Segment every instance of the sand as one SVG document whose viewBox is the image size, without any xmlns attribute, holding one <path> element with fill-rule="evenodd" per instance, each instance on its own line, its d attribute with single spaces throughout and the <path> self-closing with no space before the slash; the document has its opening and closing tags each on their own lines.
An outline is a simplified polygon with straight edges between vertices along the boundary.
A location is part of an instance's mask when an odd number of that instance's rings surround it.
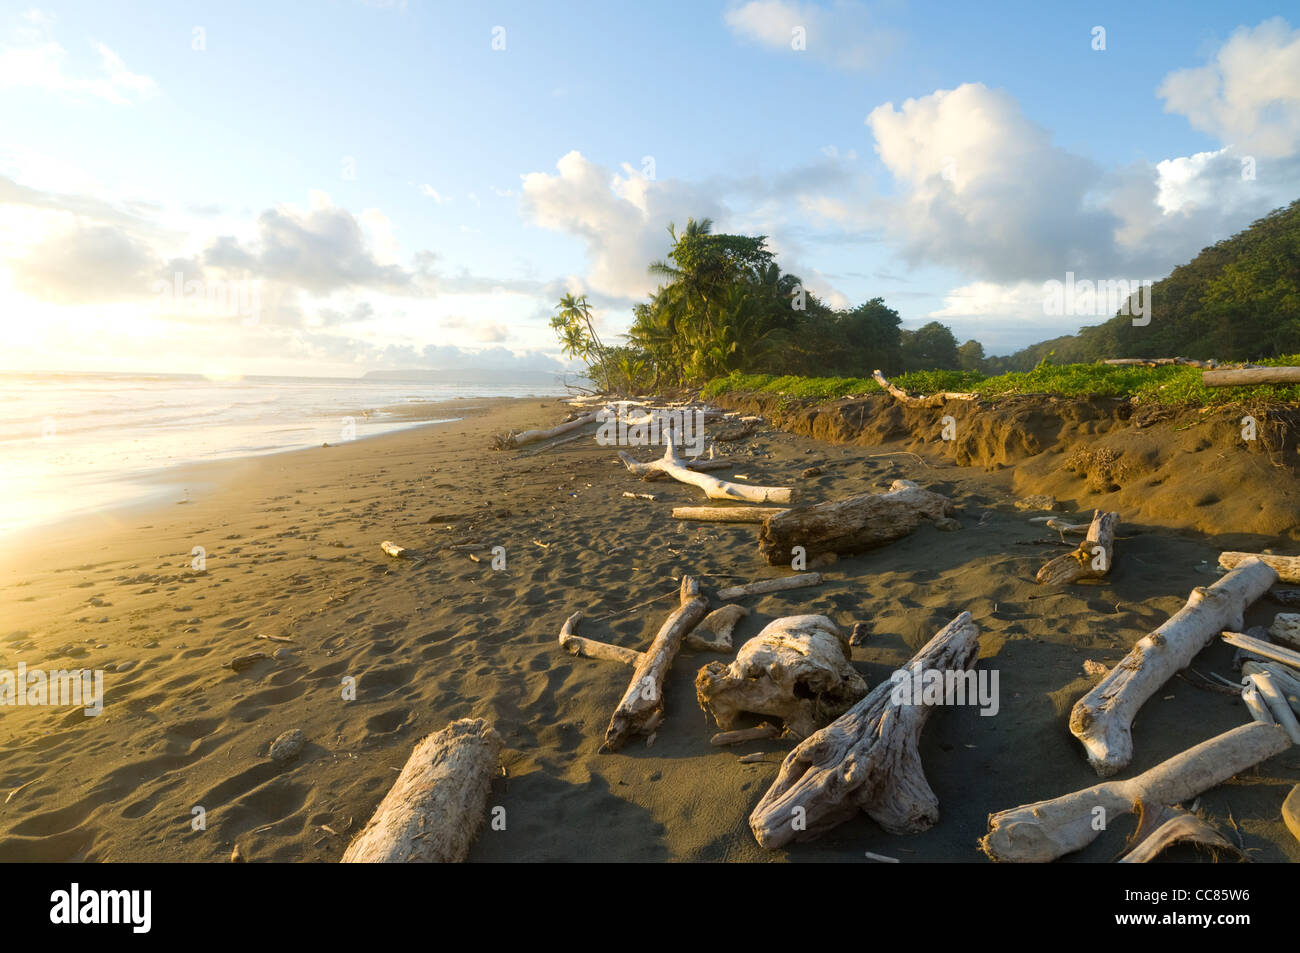
<svg viewBox="0 0 1300 953">
<path fill-rule="evenodd" d="M 736 645 L 782 614 L 825 613 L 845 627 L 863 621 L 871 634 L 852 656 L 870 685 L 878 684 L 959 611 L 969 610 L 983 631 L 980 666 L 1000 672 L 1000 713 L 982 718 L 975 708 L 938 709 L 922 735 L 921 754 L 942 813 L 938 825 L 920 836 L 892 837 L 861 816 L 818 840 L 771 853 L 758 848 L 745 821 L 790 745 L 778 740 L 712 749 L 712 727 L 694 699 L 694 672 L 719 656 L 681 653 L 666 684 L 667 719 L 650 747 L 638 739 L 616 754 L 597 753 L 610 713 L 627 686 L 628 668 L 562 654 L 555 642 L 562 620 L 578 607 L 589 613 L 582 634 L 643 649 L 672 606 L 671 597 L 629 612 L 628 607 L 671 592 L 683 571 L 714 587 L 784 574 L 759 559 L 755 525 L 678 524 L 670 507 L 703 501 L 698 489 L 672 483 L 641 484 L 592 440 L 540 452 L 487 450 L 492 433 L 555 424 L 564 410 L 556 399 L 456 402 L 463 420 L 342 444 L 188 470 L 171 500 L 32 535 L 0 556 L 0 665 L 106 669 L 104 714 L 89 718 L 79 709 L 0 709 L 0 860 L 227 861 L 235 844 L 249 861 L 336 861 L 392 783 L 416 741 L 460 716 L 490 719 L 507 744 L 489 803 L 505 808 L 505 830 L 483 829 L 470 861 L 861 861 L 867 851 L 911 861 L 986 862 L 976 847 L 990 813 L 1096 783 L 1066 725 L 1069 708 L 1093 684 L 1083 660 L 1112 664 L 1184 602 L 1192 587 L 1212 582 L 1221 540 L 1192 528 L 1125 521 L 1112 574 L 1101 584 L 1046 592 L 1031 581 L 1040 564 L 1066 549 L 1015 508 L 1018 469 L 960 465 L 887 433 L 867 444 L 836 445 L 769 428 L 728 448 L 751 483 L 802 486 L 811 500 L 879 489 L 900 476 L 954 497 L 963 529 L 945 533 L 927 525 L 905 540 L 827 567 L 824 586 L 744 600 L 753 612 L 736 627 Z M 1281 822 L 1280 804 L 1300 778 L 1300 753 L 1293 750 L 1203 796 L 1205 815 L 1262 861 L 1300 861 L 1300 846 Z M 1240 701 L 1175 678 L 1140 711 L 1133 772 L 1249 719 Z M 1071 860 L 1111 861 L 1133 824 L 1126 817 Z M 465 539 L 506 547 L 504 572 L 440 547 Z M 309 739 L 298 759 L 281 766 L 267 757 L 272 740 L 294 728 Z M 1216 643 L 1192 667 L 1231 676 L 1231 649 Z M 384 539 L 434 554 L 421 565 L 382 554 Z M 224 666 L 237 655 L 284 650 L 237 673 Z M 1246 622 L 1267 624 L 1278 607 L 1259 602 Z M 192 570 L 194 546 L 206 550 L 206 572 Z M 655 492 L 657 501 L 623 499 L 624 490 Z M 345 679 L 355 679 L 356 700 L 344 699 Z M 758 751 L 768 760 L 743 765 L 738 758 Z"/>
</svg>

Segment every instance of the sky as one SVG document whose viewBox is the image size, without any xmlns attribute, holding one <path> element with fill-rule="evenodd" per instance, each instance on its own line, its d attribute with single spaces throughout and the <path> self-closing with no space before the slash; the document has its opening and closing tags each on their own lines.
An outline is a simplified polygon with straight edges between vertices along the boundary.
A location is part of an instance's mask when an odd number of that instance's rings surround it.
<svg viewBox="0 0 1300 953">
<path fill-rule="evenodd" d="M 1053 280 L 1153 280 L 1300 194 L 1300 11 L 1280 2 L 1079 3 L 735 2 L 450 4 L 407 0 L 0 4 L 0 369 L 350 376 L 388 368 L 558 369 L 567 366 L 548 321 L 563 293 L 587 294 L 603 336 L 616 342 L 655 283 L 646 266 L 669 250 L 668 226 L 708 216 L 719 231 L 766 235 L 782 266 L 835 308 L 882 297 L 911 328 L 937 319 L 996 355 L 1106 319 L 1110 314 L 1048 314 L 1043 287 Z"/>
</svg>

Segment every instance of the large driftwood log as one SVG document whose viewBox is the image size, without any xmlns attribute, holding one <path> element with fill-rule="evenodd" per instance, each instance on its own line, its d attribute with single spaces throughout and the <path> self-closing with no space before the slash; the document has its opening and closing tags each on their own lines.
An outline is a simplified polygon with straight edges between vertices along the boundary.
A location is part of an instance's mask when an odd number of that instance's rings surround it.
<svg viewBox="0 0 1300 953">
<path fill-rule="evenodd" d="M 584 617 L 584 613 L 580 610 L 571 615 L 563 624 L 558 640 L 561 647 L 571 654 L 588 658 L 618 662 L 634 666 L 639 665 L 643 658 L 643 653 L 623 647 L 583 637 L 577 634 L 577 626 Z"/>
<path fill-rule="evenodd" d="M 494 445 L 496 449 L 517 449 L 528 444 L 538 442 L 567 433 L 597 420 L 598 412 L 591 412 L 551 428 L 499 435 L 494 438 Z"/>
<path fill-rule="evenodd" d="M 483 821 L 492 778 L 497 774 L 498 758 L 503 742 L 495 730 L 483 719 L 463 719 L 425 737 L 416 746 L 394 784 L 378 806 L 370 821 L 345 850 L 342 863 L 460 862 L 465 859 Z"/>
<path fill-rule="evenodd" d="M 728 587 L 718 590 L 716 594 L 719 601 L 727 601 L 753 595 L 759 595 L 820 585 L 823 581 L 822 573 L 812 572 L 783 577 L 761 580 L 738 586 Z"/>
<path fill-rule="evenodd" d="M 890 833 L 913 833 L 929 829 L 938 819 L 938 802 L 924 775 L 917 741 L 933 707 L 907 689 L 927 671 L 944 672 L 947 679 L 958 678 L 974 665 L 979 650 L 979 631 L 968 612 L 963 612 L 936 634 L 895 678 L 882 683 L 835 721 L 803 741 L 785 759 L 776 780 L 751 813 L 749 824 L 759 844 L 770 849 L 823 833 L 863 810 Z"/>
<path fill-rule="evenodd" d="M 1300 383 L 1300 367 L 1254 367 L 1250 368 L 1229 368 L 1203 371 L 1202 381 L 1205 387 L 1237 386 L 1246 386 L 1272 384 L 1286 385 Z"/>
<path fill-rule="evenodd" d="M 1141 800 L 1137 805 L 1139 817 L 1138 825 L 1129 842 L 1129 850 L 1119 863 L 1148 863 L 1168 848 L 1178 843 L 1191 843 L 1210 849 L 1213 854 L 1222 849 L 1242 857 L 1241 851 L 1205 820 L 1192 813 L 1167 805 L 1153 805 Z"/>
<path fill-rule="evenodd" d="M 714 661 L 699 669 L 695 682 L 697 701 L 722 730 L 732 730 L 745 712 L 780 717 L 793 738 L 802 739 L 841 714 L 866 694 L 868 687 L 849 660 L 851 652 L 847 636 L 828 618 L 819 614 L 777 618 L 742 646 L 730 665 Z"/>
<path fill-rule="evenodd" d="M 630 472 L 643 477 L 649 473 L 658 471 L 680 482 L 698 487 L 711 499 L 764 503 L 792 504 L 798 493 L 794 488 L 754 486 L 725 481 L 691 469 L 685 460 L 678 455 L 673 444 L 669 441 L 662 458 L 649 463 L 640 463 L 625 451 L 620 451 L 619 456 Z"/>
<path fill-rule="evenodd" d="M 1198 587 L 1192 592 L 1185 606 L 1156 630 L 1142 639 L 1096 686 L 1075 704 L 1070 717 L 1070 729 L 1083 745 L 1089 761 L 1100 776 L 1110 776 L 1128 765 L 1132 758 L 1132 722 L 1138 710 L 1151 695 L 1226 628 L 1240 628 L 1246 608 L 1276 581 L 1276 573 L 1262 562 L 1246 562 L 1209 587 Z"/>
<path fill-rule="evenodd" d="M 1119 514 L 1114 512 L 1104 513 L 1100 510 L 1096 510 L 1084 541 L 1073 551 L 1054 558 L 1039 569 L 1035 580 L 1042 585 L 1063 585 L 1086 579 L 1099 579 L 1108 573 L 1112 564 L 1115 533 L 1119 523 Z"/>
<path fill-rule="evenodd" d="M 1230 570 L 1253 558 L 1265 563 L 1276 572 L 1280 581 L 1293 584 L 1300 583 L 1300 556 L 1278 556 L 1266 554 L 1239 552 L 1222 552 L 1218 561 L 1220 567 Z"/>
<path fill-rule="evenodd" d="M 883 389 L 900 402 L 908 406 L 921 407 L 934 407 L 941 406 L 949 400 L 974 400 L 978 395 L 974 393 L 942 392 L 927 396 L 912 396 L 887 380 L 880 370 L 875 370 L 872 377 Z"/>
<path fill-rule="evenodd" d="M 1052 799 L 1028 804 L 989 816 L 989 831 L 979 845 L 994 861 L 1021 862 L 1047 862 L 1086 847 L 1113 818 L 1131 813 L 1139 801 L 1170 806 L 1188 800 L 1267 759 L 1287 750 L 1291 744 L 1285 733 L 1275 726 L 1251 722 L 1208 740 L 1132 778 L 1102 782 L 1091 787 Z"/>
<path fill-rule="evenodd" d="M 709 613 L 685 639 L 685 645 L 693 650 L 726 653 L 732 650 L 731 634 L 738 621 L 749 614 L 749 609 L 736 604 L 729 604 Z"/>
<path fill-rule="evenodd" d="M 711 507 L 701 506 L 673 507 L 672 514 L 673 519 L 733 523 L 759 523 L 771 516 L 785 512 L 785 509 L 762 508 L 743 506 Z"/>
<path fill-rule="evenodd" d="M 662 625 L 634 672 L 627 690 L 613 713 L 605 735 L 603 749 L 610 751 L 618 750 L 633 734 L 650 734 L 657 728 L 664 716 L 663 685 L 666 675 L 686 636 L 708 613 L 708 601 L 701 596 L 698 579 L 683 573 L 679 594 L 679 606 Z"/>
<path fill-rule="evenodd" d="M 888 492 L 880 494 L 863 493 L 842 500 L 791 509 L 766 519 L 759 533 L 760 554 L 771 565 L 789 565 L 794 546 L 803 546 L 809 560 L 822 553 L 852 554 L 907 536 L 924 520 L 941 520 L 953 509 L 951 501 L 936 493 L 922 489 L 910 480 L 895 480 Z"/>
</svg>

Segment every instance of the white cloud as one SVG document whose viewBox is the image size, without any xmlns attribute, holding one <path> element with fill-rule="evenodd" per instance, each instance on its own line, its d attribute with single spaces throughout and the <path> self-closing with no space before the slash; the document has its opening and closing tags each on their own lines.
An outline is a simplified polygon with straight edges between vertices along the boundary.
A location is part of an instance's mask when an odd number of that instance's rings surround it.
<svg viewBox="0 0 1300 953">
<path fill-rule="evenodd" d="M 1300 144 L 1300 30 L 1294 30 L 1281 18 L 1272 18 L 1253 28 L 1239 27 L 1206 65 L 1174 71 L 1166 76 L 1158 90 L 1168 112 L 1185 115 L 1192 126 L 1236 147 L 1240 154 L 1274 158 L 1292 155 Z"/>
<path fill-rule="evenodd" d="M 123 106 L 157 94 L 157 85 L 151 77 L 130 71 L 118 54 L 103 43 L 94 43 L 99 57 L 99 70 L 77 76 L 68 65 L 69 54 L 52 36 L 52 19 L 36 10 L 24 15 L 22 26 L 14 32 L 14 41 L 0 48 L 0 88 L 37 88 L 78 97 L 91 97 Z"/>
<path fill-rule="evenodd" d="M 897 47 L 898 38 L 895 33 L 878 25 L 867 5 L 851 0 L 836 0 L 829 8 L 795 0 L 750 0 L 725 11 L 724 21 L 734 34 L 769 48 L 783 50 L 794 55 L 806 55 L 845 70 L 866 70 L 877 64 Z"/>
<path fill-rule="evenodd" d="M 429 184 L 422 184 L 420 188 L 421 193 L 427 197 L 432 199 L 435 203 L 441 204 L 444 200 L 440 194 Z"/>
</svg>

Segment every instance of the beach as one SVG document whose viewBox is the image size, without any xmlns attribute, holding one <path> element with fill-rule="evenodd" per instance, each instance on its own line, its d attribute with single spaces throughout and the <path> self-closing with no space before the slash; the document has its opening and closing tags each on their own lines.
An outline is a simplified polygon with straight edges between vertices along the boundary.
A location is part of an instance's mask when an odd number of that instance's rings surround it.
<svg viewBox="0 0 1300 953">
<path fill-rule="evenodd" d="M 0 861 L 227 861 L 236 847 L 245 860 L 335 862 L 369 818 L 419 739 L 461 717 L 488 719 L 506 742 L 488 805 L 503 808 L 503 824 L 483 827 L 470 861 L 862 861 L 865 851 L 909 862 L 987 862 L 977 847 L 991 813 L 1087 787 L 1098 781 L 1066 727 L 1071 707 L 1096 681 L 1082 663 L 1116 664 L 1136 641 L 1182 607 L 1193 587 L 1212 584 L 1221 541 L 1194 526 L 1125 521 L 1112 574 L 1100 583 L 1047 590 L 1033 582 L 1039 565 L 1069 549 L 1017 506 L 1016 467 L 968 465 L 897 435 L 841 444 L 763 425 L 753 436 L 718 448 L 736 460 L 728 480 L 801 488 L 810 502 L 884 489 L 901 477 L 952 498 L 962 528 L 948 533 L 926 524 L 902 540 L 825 567 L 822 586 L 749 598 L 732 640 L 739 645 L 776 617 L 821 612 L 847 631 L 862 622 L 868 634 L 851 657 L 870 687 L 883 681 L 959 612 L 969 611 L 981 631 L 978 668 L 999 673 L 997 715 L 967 707 L 936 710 L 920 738 L 921 763 L 941 805 L 939 823 L 920 835 L 892 836 L 862 814 L 816 840 L 769 852 L 757 845 L 746 821 L 792 743 L 781 739 L 712 748 L 713 726 L 695 700 L 696 670 L 721 656 L 682 650 L 665 682 L 666 717 L 649 746 L 639 737 L 614 754 L 598 751 L 609 716 L 628 685 L 628 668 L 561 652 L 556 638 L 566 617 L 583 609 L 583 635 L 643 650 L 671 610 L 681 574 L 698 575 L 707 589 L 789 574 L 759 559 L 754 524 L 678 523 L 670 507 L 704 502 L 699 489 L 666 480 L 644 485 L 592 438 L 518 451 L 490 450 L 493 434 L 555 425 L 569 409 L 558 398 L 455 400 L 427 412 L 455 420 L 301 450 L 186 465 L 163 498 L 26 532 L 0 555 L 0 667 L 90 668 L 104 671 L 103 714 L 65 707 L 14 707 L 0 711 Z M 1300 778 L 1295 748 L 1204 794 L 1202 813 L 1258 861 L 1300 861 L 1300 847 L 1278 818 L 1281 801 Z M 1136 721 L 1134 773 L 1251 718 L 1240 700 L 1173 677 L 1141 710 Z M 1120 853 L 1134 820 L 1125 816 L 1070 860 L 1106 862 Z M 301 755 L 284 765 L 268 758 L 270 742 L 293 728 L 307 735 Z M 1192 667 L 1231 675 L 1232 649 L 1216 641 Z M 504 547 L 504 570 L 446 547 L 471 542 Z M 423 563 L 385 556 L 383 540 L 430 554 Z M 1257 602 L 1245 624 L 1268 624 L 1278 607 Z M 1092 499 L 1061 491 L 1062 509 L 1077 515 Z M 232 671 L 231 660 L 259 651 L 272 656 Z M 655 493 L 655 501 L 624 498 L 625 491 Z"/>
</svg>

